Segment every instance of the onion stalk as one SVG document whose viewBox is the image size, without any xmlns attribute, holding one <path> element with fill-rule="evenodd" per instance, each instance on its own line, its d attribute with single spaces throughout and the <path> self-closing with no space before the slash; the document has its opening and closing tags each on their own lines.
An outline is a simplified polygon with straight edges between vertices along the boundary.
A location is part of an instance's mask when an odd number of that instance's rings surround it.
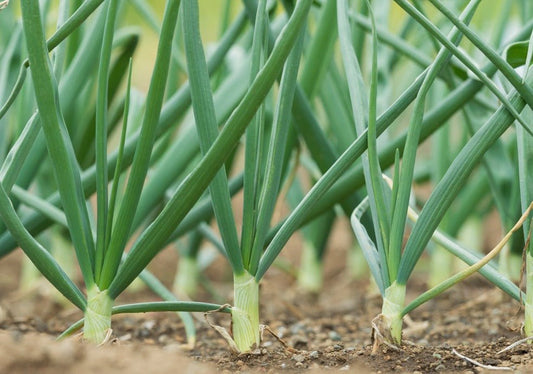
<svg viewBox="0 0 533 374">
<path fill-rule="evenodd" d="M 101 291 L 95 284 L 93 287 L 87 290 L 87 306 L 84 315 L 84 326 L 83 330 L 84 334 L 84 339 L 95 344 L 102 344 L 108 335 L 111 327 L 111 318 L 113 305 L 113 301 L 109 296 L 107 290 Z"/>
<path fill-rule="evenodd" d="M 322 290 L 323 284 L 323 260 L 317 254 L 317 250 L 314 245 L 314 244 L 304 240 L 300 266 L 298 274 L 298 287 L 305 291 L 313 294 L 317 294 Z"/>
<path fill-rule="evenodd" d="M 177 270 L 172 289 L 178 296 L 190 298 L 194 297 L 197 293 L 198 283 L 200 272 L 197 257 L 184 256 L 180 257 Z"/>
<path fill-rule="evenodd" d="M 240 275 L 234 275 L 234 304 L 231 310 L 232 320 L 232 326 L 233 338 L 240 352 L 247 352 L 259 347 L 260 340 L 259 325 L 259 284 L 251 274 L 245 272 Z"/>
<path fill-rule="evenodd" d="M 527 337 L 533 336 L 533 255 L 529 250 L 526 256 L 526 294 L 524 302 L 525 313 L 524 316 L 524 335 Z"/>
<path fill-rule="evenodd" d="M 449 275 L 453 274 L 454 256 L 450 255 L 446 250 L 439 245 L 435 245 L 431 254 L 431 258 L 429 275 L 428 284 L 431 287 L 435 286 L 451 276 Z"/>
<path fill-rule="evenodd" d="M 412 184 L 414 179 L 414 167 L 424 114 L 427 96 L 437 76 L 448 63 L 452 53 L 445 48 L 440 49 L 434 61 L 428 68 L 415 104 L 404 147 L 402 165 L 399 164 L 399 150 L 395 154 L 394 186 L 389 190 L 384 186 L 377 148 L 377 117 L 376 112 L 378 79 L 377 75 L 378 65 L 377 53 L 378 45 L 375 20 L 372 9 L 369 5 L 369 12 L 372 23 L 373 36 L 372 53 L 372 70 L 369 96 L 367 95 L 363 77 L 358 60 L 350 40 L 350 29 L 346 0 L 338 0 L 339 33 L 344 66 L 348 79 L 354 122 L 358 134 L 362 135 L 368 126 L 367 138 L 368 144 L 368 154 L 363 156 L 363 170 L 369 198 L 367 202 L 357 207 L 352 216 L 352 225 L 383 298 L 382 313 L 383 331 L 382 335 L 390 340 L 394 344 L 400 345 L 402 337 L 402 311 L 404 307 L 407 277 L 405 277 L 406 268 L 405 261 L 413 267 L 419 257 L 407 254 L 402 250 Z M 376 240 L 370 238 L 365 227 L 360 222 L 363 212 L 370 206 Z M 461 18 L 470 20 L 479 4 L 479 0 L 470 1 Z M 452 29 L 447 39 L 454 47 L 462 38 L 457 29 Z"/>
<path fill-rule="evenodd" d="M 266 0 L 246 3 L 255 22 L 252 50 L 252 87 L 228 120 L 221 134 L 217 128 L 211 88 L 199 28 L 199 16 L 198 5 L 195 0 L 183 0 L 183 29 L 193 108 L 201 149 L 204 155 L 211 153 L 217 142 L 222 142 L 231 121 L 239 121 L 240 136 L 247 125 L 252 122 L 247 132 L 244 180 L 244 193 L 243 228 L 241 244 L 237 237 L 225 170 L 221 169 L 214 178 L 209 187 L 215 215 L 227 257 L 234 275 L 234 307 L 232 311 L 232 322 L 233 336 L 238 350 L 242 352 L 250 351 L 259 346 L 259 279 L 257 270 L 267 238 L 268 230 L 281 183 L 284 158 L 284 146 L 287 142 L 288 128 L 294 94 L 299 63 L 303 46 L 303 32 L 312 0 L 299 1 L 272 51 L 268 56 L 270 31 Z M 270 90 L 270 86 L 279 76 L 283 64 L 283 70 L 270 138 L 265 136 L 261 113 L 264 100 Z M 251 92 L 260 100 L 255 100 L 256 106 L 251 110 Z M 270 85 L 258 84 L 259 79 L 269 81 Z M 246 120 L 242 117 L 245 112 Z"/>
<path fill-rule="evenodd" d="M 401 345 L 402 339 L 402 320 L 403 316 L 402 312 L 404 307 L 406 291 L 406 286 L 393 281 L 393 283 L 385 291 L 385 295 L 384 295 L 381 315 L 384 317 L 385 327 L 389 331 L 393 344 Z"/>
</svg>

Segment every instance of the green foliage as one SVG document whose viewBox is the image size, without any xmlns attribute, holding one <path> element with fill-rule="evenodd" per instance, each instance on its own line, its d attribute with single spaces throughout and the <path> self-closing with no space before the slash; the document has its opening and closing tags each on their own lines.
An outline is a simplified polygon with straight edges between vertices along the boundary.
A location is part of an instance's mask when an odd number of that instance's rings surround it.
<svg viewBox="0 0 533 374">
<path fill-rule="evenodd" d="M 478 0 L 447 6 L 437 0 L 423 2 L 395 1 L 401 13 L 398 30 L 389 29 L 392 1 L 304 0 L 276 2 L 249 0 L 224 2 L 213 50 L 207 49 L 200 20 L 205 15 L 197 0 L 167 0 L 161 14 L 148 1 L 90 0 L 76 4 L 63 0 L 52 11 L 33 0 L 20 1 L 20 22 L 13 2 L 0 12 L 0 242 L 0 257 L 19 247 L 53 285 L 85 314 L 86 335 L 93 341 L 102 340 L 113 313 L 171 310 L 181 312 L 190 339 L 196 339 L 191 317 L 183 312 L 220 310 L 232 314 L 237 349 L 247 351 L 259 342 L 259 284 L 295 232 L 300 229 L 307 247 L 299 277 L 308 281 L 315 293 L 321 286 L 320 274 L 335 221 L 350 216 L 355 235 L 384 301 L 383 314 L 395 343 L 401 342 L 401 318 L 408 312 L 477 271 L 513 298 L 526 301 L 526 313 L 533 314 L 532 282 L 524 296 L 493 261 L 472 250 L 454 238 L 469 219 L 483 220 L 490 207 L 496 207 L 505 231 L 520 231 L 510 241 L 511 255 L 526 244 L 532 220 L 523 216 L 524 228 L 514 225 L 531 203 L 531 186 L 533 79 L 531 73 L 533 23 L 526 15 L 520 22 L 509 16 L 514 6 L 507 4 L 494 21 L 497 26 L 490 42 L 481 37 L 486 31 L 474 15 L 486 4 Z M 196 279 L 205 236 L 228 261 L 234 276 L 234 307 L 180 301 L 146 268 L 159 252 L 187 233 L 194 241 L 184 254 Z M 404 305 L 406 285 L 430 241 L 471 266 Z M 81 293 L 74 274 L 65 274 L 52 250 L 36 241 L 38 235 L 49 235 L 54 224 L 72 243 L 88 295 Z M 138 89 L 139 41 L 147 36 L 146 27 L 158 36 L 157 51 L 146 95 Z M 113 303 L 138 276 L 165 301 L 114 307 Z M 413 193 L 413 186 L 428 183 L 430 192 L 426 202 Z M 242 190 L 242 232 L 232 197 Z M 279 220 L 275 208 L 286 199 L 290 204 L 289 214 Z M 436 152 L 429 158 L 421 143 L 431 137 Z M 413 218 L 414 196 L 420 204 L 420 218 Z M 519 23 L 520 29 L 511 40 L 503 36 Z M 501 264 L 511 263 L 505 254 L 499 254 Z M 48 41 L 44 31 L 56 27 Z M 207 226 L 213 218 L 218 231 Z M 139 18 L 124 17 L 132 10 Z M 414 227 L 406 231 L 409 218 Z"/>
</svg>

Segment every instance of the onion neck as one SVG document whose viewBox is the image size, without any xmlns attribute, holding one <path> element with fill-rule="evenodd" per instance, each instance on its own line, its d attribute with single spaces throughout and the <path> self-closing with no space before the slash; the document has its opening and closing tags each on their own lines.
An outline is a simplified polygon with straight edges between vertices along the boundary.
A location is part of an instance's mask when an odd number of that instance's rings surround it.
<svg viewBox="0 0 533 374">
<path fill-rule="evenodd" d="M 430 273 L 428 281 L 429 288 L 432 288 L 438 285 L 452 276 L 453 272 L 453 264 L 454 256 L 447 252 L 445 248 L 440 245 L 436 245 L 433 252 L 431 256 Z"/>
<path fill-rule="evenodd" d="M 184 256 L 179 259 L 178 270 L 176 276 L 174 280 L 173 289 L 176 294 L 181 297 L 191 298 L 195 296 L 197 291 L 198 285 L 198 280 L 199 274 L 198 263 L 197 259 L 193 257 Z"/>
<path fill-rule="evenodd" d="M 310 243 L 304 243 L 300 268 L 298 278 L 299 287 L 303 290 L 310 293 L 318 293 L 322 290 L 323 282 L 323 267 L 322 262 L 317 256 L 315 247 Z"/>
<path fill-rule="evenodd" d="M 243 275 L 234 275 L 234 305 L 232 308 L 232 324 L 233 338 L 240 352 L 248 352 L 258 347 L 260 342 L 259 327 L 259 285 L 251 274 L 244 272 Z"/>
<path fill-rule="evenodd" d="M 395 282 L 385 290 L 385 295 L 383 299 L 382 315 L 389 330 L 392 342 L 397 345 L 401 345 L 402 337 L 402 312 L 405 302 L 406 286 Z"/>
<path fill-rule="evenodd" d="M 98 287 L 95 285 L 88 290 L 87 308 L 86 309 L 84 319 L 84 338 L 88 341 L 95 344 L 100 344 L 104 342 L 109 330 L 111 326 L 111 318 L 113 301 L 109 296 L 107 290 L 100 291 Z"/>
<path fill-rule="evenodd" d="M 526 296 L 524 301 L 525 305 L 524 335 L 527 337 L 533 336 L 533 258 L 532 254 L 528 251 L 526 258 Z"/>
</svg>

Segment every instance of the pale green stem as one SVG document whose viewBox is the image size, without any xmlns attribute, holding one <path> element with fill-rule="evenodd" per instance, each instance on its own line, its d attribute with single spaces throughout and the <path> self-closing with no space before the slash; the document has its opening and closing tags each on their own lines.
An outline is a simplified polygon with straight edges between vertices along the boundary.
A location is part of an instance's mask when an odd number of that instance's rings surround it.
<svg viewBox="0 0 533 374">
<path fill-rule="evenodd" d="M 481 220 L 476 217 L 472 217 L 467 220 L 463 225 L 459 231 L 457 236 L 458 242 L 462 244 L 465 248 L 469 248 L 478 252 L 480 252 L 482 247 L 482 240 L 483 236 L 482 233 L 483 225 Z"/>
<path fill-rule="evenodd" d="M 385 295 L 383 299 L 382 315 L 386 324 L 386 328 L 388 328 L 392 339 L 392 344 L 401 345 L 402 337 L 402 312 L 405 302 L 406 286 L 395 282 L 385 290 Z"/>
<path fill-rule="evenodd" d="M 126 290 L 131 293 L 136 293 L 141 292 L 147 289 L 146 284 L 138 277 L 133 281 L 131 283 Z"/>
<path fill-rule="evenodd" d="M 509 271 L 509 277 L 512 281 L 517 282 L 519 282 L 521 277 L 522 265 L 523 261 L 521 255 L 517 253 L 511 252 L 508 259 Z"/>
<path fill-rule="evenodd" d="M 503 275 L 510 279 L 512 279 L 512 271 L 510 263 L 510 259 L 511 253 L 509 245 L 505 245 L 505 246 L 502 250 L 499 256 L 498 269 L 499 272 Z"/>
<path fill-rule="evenodd" d="M 306 292 L 313 293 L 318 293 L 322 290 L 323 282 L 323 262 L 317 257 L 316 249 L 312 243 L 308 242 L 304 242 L 299 273 L 298 278 L 298 284 L 300 288 Z"/>
<path fill-rule="evenodd" d="M 348 250 L 347 257 L 347 265 L 349 274 L 352 278 L 356 280 L 361 279 L 367 279 L 369 275 L 368 265 L 362 251 L 357 242 L 355 242 L 352 247 Z M 369 278 L 373 279 L 372 277 Z"/>
<path fill-rule="evenodd" d="M 428 282 L 429 287 L 431 288 L 439 284 L 450 277 L 453 272 L 453 262 L 454 256 L 449 253 L 446 249 L 441 246 L 437 244 L 434 249 L 433 253 L 431 254 L 430 271 Z"/>
<path fill-rule="evenodd" d="M 247 272 L 242 273 L 244 274 L 234 276 L 234 305 L 231 310 L 232 316 L 232 324 L 233 338 L 240 352 L 248 352 L 259 346 L 260 341 L 259 326 L 259 286 L 254 277 Z"/>
<path fill-rule="evenodd" d="M 533 256 L 528 251 L 526 258 L 526 296 L 524 301 L 525 307 L 524 334 L 528 337 L 533 335 Z"/>
<path fill-rule="evenodd" d="M 179 258 L 178 269 L 176 275 L 174 279 L 173 288 L 174 292 L 180 297 L 193 298 L 196 294 L 198 285 L 199 273 L 198 263 L 197 259 L 193 257 L 184 256 Z"/>
<path fill-rule="evenodd" d="M 498 269 L 500 273 L 508 278 L 513 281 L 518 282 L 520 281 L 521 273 L 522 261 L 522 257 L 520 254 L 516 254 L 511 251 L 509 244 L 506 244 L 499 256 L 499 260 Z"/>
<path fill-rule="evenodd" d="M 482 248 L 483 234 L 483 224 L 481 220 L 477 217 L 468 218 L 459 231 L 457 235 L 458 242 L 462 244 L 464 248 L 468 248 L 480 253 Z M 454 270 L 459 271 L 463 270 L 468 266 L 457 257 L 455 257 L 455 261 Z"/>
<path fill-rule="evenodd" d="M 107 290 L 100 291 L 96 285 L 88 290 L 87 305 L 84 318 L 84 339 L 95 344 L 100 344 L 104 342 L 109 330 L 111 326 L 111 316 L 113 301 L 109 296 Z"/>
</svg>

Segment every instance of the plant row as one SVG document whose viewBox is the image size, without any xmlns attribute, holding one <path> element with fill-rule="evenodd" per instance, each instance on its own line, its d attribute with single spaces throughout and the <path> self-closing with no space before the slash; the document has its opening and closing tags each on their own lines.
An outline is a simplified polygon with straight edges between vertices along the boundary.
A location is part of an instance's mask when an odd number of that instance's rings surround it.
<svg viewBox="0 0 533 374">
<path fill-rule="evenodd" d="M 382 297 L 381 335 L 401 345 L 403 316 L 476 272 L 525 306 L 525 336 L 533 336 L 533 250 L 530 213 L 533 199 L 533 79 L 530 69 L 533 53 L 533 5 L 528 0 L 485 3 L 479 1 L 436 1 L 263 0 L 223 1 L 219 9 L 200 9 L 197 0 L 167 0 L 163 11 L 144 0 L 62 0 L 58 2 L 23 0 L 7 5 L 0 13 L 0 257 L 20 248 L 28 259 L 22 270 L 23 287 L 40 273 L 85 316 L 62 335 L 83 327 L 84 338 L 98 345 L 109 335 L 112 314 L 154 311 L 179 311 L 192 345 L 196 338 L 191 312 L 226 312 L 232 317 L 231 349 L 247 353 L 260 344 L 259 284 L 271 266 L 284 266 L 279 257 L 290 238 L 298 231 L 303 243 L 300 265 L 294 272 L 302 289 L 315 294 L 322 291 L 324 261 L 336 221 L 349 221 L 353 230 L 353 243 L 345 243 L 354 273 L 364 269 Z M 193 299 L 209 262 L 224 257 L 233 275 L 233 298 L 226 304 L 177 300 L 179 296 Z M 161 251 L 178 247 L 179 261 L 175 284 L 169 289 L 146 267 Z M 115 301 L 138 277 L 163 301 L 118 305 Z M 423 255 L 429 259 L 428 290 L 406 304 L 406 287 Z M 501 241 L 487 253 L 483 253 L 483 226 L 493 211 L 498 212 Z M 199 22 L 210 13 L 220 13 L 215 42 L 204 45 Z M 157 35 L 157 50 L 153 62 L 138 52 L 146 35 Z M 525 261 L 526 289 L 518 287 Z M 146 93 L 134 86 L 143 80 L 149 85 Z M 280 204 L 289 208 L 285 217 L 277 214 Z"/>
</svg>

